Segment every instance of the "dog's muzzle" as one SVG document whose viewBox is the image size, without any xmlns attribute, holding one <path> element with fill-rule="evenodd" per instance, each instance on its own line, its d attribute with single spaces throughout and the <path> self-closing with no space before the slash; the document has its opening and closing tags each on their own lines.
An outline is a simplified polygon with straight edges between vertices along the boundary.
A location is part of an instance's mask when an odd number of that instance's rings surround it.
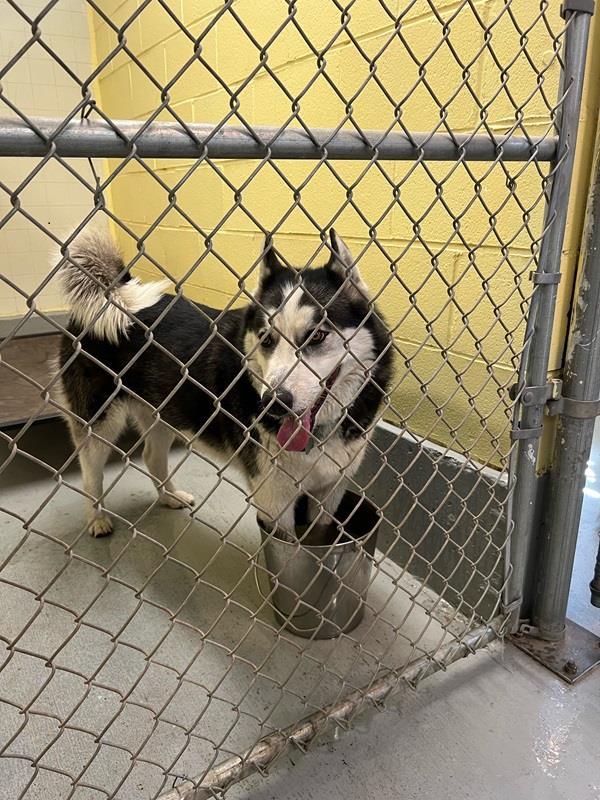
<svg viewBox="0 0 600 800">
<path fill-rule="evenodd" d="M 294 398 L 291 392 L 281 387 L 274 391 L 266 391 L 263 395 L 260 402 L 260 409 L 265 412 L 269 416 L 276 419 L 280 419 L 292 413 L 292 409 Z"/>
<path fill-rule="evenodd" d="M 293 451 L 306 451 L 311 439 L 311 435 L 315 422 L 315 418 L 326 400 L 327 396 L 339 374 L 339 365 L 330 375 L 325 383 L 325 387 L 313 405 L 301 414 L 287 414 L 278 419 L 281 423 L 277 436 L 277 440 L 282 449 Z"/>
</svg>

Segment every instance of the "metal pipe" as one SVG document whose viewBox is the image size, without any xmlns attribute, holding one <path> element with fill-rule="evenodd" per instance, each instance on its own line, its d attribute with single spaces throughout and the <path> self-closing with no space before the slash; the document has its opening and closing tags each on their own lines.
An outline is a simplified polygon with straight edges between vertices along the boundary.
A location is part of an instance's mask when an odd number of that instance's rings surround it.
<svg viewBox="0 0 600 800">
<path fill-rule="evenodd" d="M 537 588 L 532 617 L 537 637 L 553 640 L 562 638 L 566 622 L 566 614 L 585 485 L 585 472 L 591 448 L 594 430 L 595 418 L 576 418 L 565 413 L 559 416 L 555 445 L 553 468 L 550 479 L 549 502 L 536 583 Z M 568 338 L 562 388 L 563 397 L 578 401 L 596 401 L 600 394 L 600 158 L 597 139 L 593 172 L 588 201 L 582 253 L 582 266 L 579 277 Z M 574 406 L 570 403 L 566 411 Z"/>
<path fill-rule="evenodd" d="M 500 635 L 499 631 L 505 619 L 501 617 L 489 624 L 476 628 L 460 641 L 450 643 L 438 651 L 434 658 L 425 656 L 415 661 L 401 674 L 391 671 L 367 688 L 353 692 L 345 698 L 285 729 L 266 737 L 240 756 L 230 758 L 213 768 L 202 778 L 187 781 L 159 796 L 159 800 L 208 800 L 215 797 L 217 793 L 257 771 L 262 772 L 293 744 L 302 747 L 307 745 L 331 722 L 344 723 L 366 708 L 383 702 L 399 689 L 399 685 L 420 681 L 473 652 L 486 646 Z"/>
<path fill-rule="evenodd" d="M 556 161 L 559 165 L 553 179 L 545 221 L 546 233 L 542 241 L 539 268 L 544 273 L 556 273 L 560 271 L 562 249 L 566 224 L 584 77 L 590 21 L 589 13 L 572 12 L 565 36 L 563 87 L 568 90 L 563 103 Z M 519 603 L 522 598 L 528 552 L 532 538 L 537 484 L 536 472 L 539 442 L 534 433 L 532 437 L 519 439 L 518 446 L 515 489 L 513 507 L 513 529 L 510 548 L 512 571 L 508 580 L 505 598 L 506 606 L 513 609 L 512 630 L 516 632 L 519 622 Z M 538 284 L 532 298 L 526 338 L 527 343 L 525 381 L 526 386 L 538 386 L 546 383 L 557 291 L 557 283 Z M 524 407 L 520 428 L 535 431 L 542 426 L 544 405 Z"/>
<path fill-rule="evenodd" d="M 113 121 L 112 126 L 105 122 L 76 119 L 63 126 L 63 120 L 32 117 L 30 125 L 18 118 L 0 119 L 0 156 L 41 156 L 47 153 L 51 142 L 58 155 L 65 157 L 127 157 L 134 149 L 139 156 L 150 158 L 197 158 L 205 154 L 211 158 L 261 159 L 270 154 L 275 159 L 322 159 L 325 151 L 329 160 L 371 160 L 376 147 L 379 160 L 400 160 L 413 161 L 421 157 L 431 161 L 455 161 L 461 159 L 476 161 L 492 161 L 500 157 L 505 161 L 551 161 L 556 157 L 558 139 L 552 135 L 535 138 L 458 134 L 454 135 L 419 133 L 408 135 L 396 132 L 367 131 L 360 135 L 354 131 L 312 130 L 310 134 L 300 129 L 285 129 L 257 126 L 250 131 L 243 127 L 190 124 L 185 127 L 175 122 L 154 122 L 149 125 L 138 121 Z"/>
</svg>

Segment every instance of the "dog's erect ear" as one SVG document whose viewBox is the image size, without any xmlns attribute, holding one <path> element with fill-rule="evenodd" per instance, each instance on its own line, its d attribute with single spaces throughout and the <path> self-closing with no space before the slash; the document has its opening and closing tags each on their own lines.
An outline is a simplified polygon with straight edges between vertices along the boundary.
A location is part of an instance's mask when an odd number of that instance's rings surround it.
<svg viewBox="0 0 600 800">
<path fill-rule="evenodd" d="M 326 269 L 333 271 L 343 279 L 347 280 L 347 287 L 350 291 L 354 290 L 368 297 L 368 290 L 361 277 L 360 273 L 349 249 L 341 237 L 336 233 L 334 229 L 330 229 L 331 253 L 329 260 L 326 265 Z"/>
<path fill-rule="evenodd" d="M 259 273 L 259 288 L 263 286 L 268 279 L 272 277 L 278 272 L 286 268 L 280 261 L 274 249 L 271 235 L 267 234 L 265 241 L 263 256 Z"/>
</svg>

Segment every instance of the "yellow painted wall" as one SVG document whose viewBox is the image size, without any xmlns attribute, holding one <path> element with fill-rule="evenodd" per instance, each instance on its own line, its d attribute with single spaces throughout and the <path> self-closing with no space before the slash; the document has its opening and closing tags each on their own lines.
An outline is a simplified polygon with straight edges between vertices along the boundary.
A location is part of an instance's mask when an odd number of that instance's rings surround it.
<svg viewBox="0 0 600 800">
<path fill-rule="evenodd" d="M 0 259 L 0 317 L 13 319 L 16 325 L 28 310 L 27 298 L 34 298 L 35 309 L 50 313 L 64 308 L 64 293 L 58 280 L 47 281 L 49 265 L 56 257 L 57 247 L 52 237 L 72 230 L 90 211 L 90 194 L 83 184 L 57 160 L 48 160 L 32 181 L 27 179 L 39 166 L 40 158 L 0 157 L 0 176 L 3 186 L 0 192 Z M 18 117 L 8 104 L 14 104 L 24 115 L 61 118 L 71 113 L 81 99 L 81 88 L 42 45 L 27 46 L 31 41 L 31 23 L 8 3 L 0 3 L 0 50 L 2 61 L 6 63 L 22 50 L 22 55 L 2 77 L 2 117 Z M 44 44 L 69 64 L 71 69 L 84 77 L 91 72 L 90 37 L 87 12 L 80 0 L 61 0 L 60 4 L 44 17 L 42 25 Z M 67 162 L 88 179 L 87 165 L 76 159 Z M 18 189 L 18 204 L 25 213 L 15 213 L 11 193 Z"/>
<path fill-rule="evenodd" d="M 510 416 L 504 389 L 513 382 L 523 334 L 523 298 L 529 295 L 533 240 L 540 234 L 542 217 L 541 180 L 546 166 L 430 163 L 349 163 L 282 162 L 257 169 L 258 163 L 240 160 L 197 164 L 188 161 L 148 160 L 145 166 L 134 159 L 111 182 L 109 205 L 137 237 L 145 236 L 158 218 L 161 223 L 143 240 L 146 251 L 184 286 L 188 296 L 214 305 L 239 304 L 239 280 L 255 265 L 263 240 L 255 221 L 277 233 L 276 245 L 290 261 L 300 264 L 313 257 L 320 241 L 316 227 L 336 226 L 359 259 L 360 268 L 393 328 L 398 349 L 397 384 L 388 418 L 423 436 L 497 466 L 506 462 Z M 462 2 L 437 1 L 435 14 L 427 1 L 388 0 L 387 6 L 395 17 L 410 4 L 399 30 L 377 0 L 355 0 L 346 29 L 340 32 L 340 11 L 329 0 L 299 0 L 293 22 L 287 15 L 289 4 L 272 0 L 236 0 L 230 12 L 215 0 L 171 0 L 170 7 L 194 39 L 201 40 L 201 61 L 194 58 L 194 44 L 159 4 L 149 4 L 125 30 L 127 45 L 160 84 L 156 87 L 124 51 L 110 60 L 97 79 L 96 94 L 102 110 L 114 118 L 147 119 L 161 104 L 161 89 L 165 86 L 171 108 L 186 121 L 218 123 L 237 107 L 230 124 L 295 125 L 293 106 L 308 127 L 338 127 L 351 107 L 354 122 L 365 129 L 388 129 L 401 123 L 412 131 L 430 131 L 439 126 L 441 115 L 455 132 L 472 132 L 484 118 L 490 129 L 501 134 L 515 124 L 515 103 L 527 134 L 538 135 L 550 130 L 550 110 L 557 94 L 558 72 L 550 36 L 535 1 L 516 0 L 507 13 L 504 0 L 478 0 L 474 11 Z M 91 19 L 98 63 L 118 47 L 117 36 L 96 13 Z M 115 24 L 122 25 L 137 8 L 136 0 L 104 0 L 102 7 Z M 559 0 L 552 0 L 547 19 L 557 33 L 564 26 L 558 15 Z M 127 257 L 136 254 L 135 241 L 120 231 L 119 237 Z M 144 259 L 137 262 L 138 274 L 149 277 L 155 269 Z M 298 32 L 294 20 L 317 51 L 327 50 L 320 60 Z M 369 227 L 375 227 L 384 252 L 370 242 Z M 542 91 L 535 91 L 538 73 L 543 75 Z M 253 288 L 256 276 L 252 274 L 243 285 Z M 202 230 L 201 234 L 186 221 L 184 213 Z M 159 118 L 174 119 L 165 109 Z M 486 25 L 492 36 L 483 41 Z M 106 169 L 122 166 L 115 160 Z"/>
</svg>

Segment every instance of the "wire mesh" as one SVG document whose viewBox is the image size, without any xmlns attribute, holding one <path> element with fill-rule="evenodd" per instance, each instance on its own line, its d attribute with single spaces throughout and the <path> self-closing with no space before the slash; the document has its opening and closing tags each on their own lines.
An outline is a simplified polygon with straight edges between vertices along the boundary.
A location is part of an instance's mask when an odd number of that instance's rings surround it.
<svg viewBox="0 0 600 800">
<path fill-rule="evenodd" d="M 34 132 L 44 154 L 11 163 L 11 179 L 0 179 L 4 241 L 19 240 L 21 225 L 57 252 L 42 278 L 8 270 L 2 279 L 20 312 L 0 345 L 3 386 L 33 387 L 42 401 L 19 426 L 1 430 L 4 525 L 0 567 L 4 651 L 0 671 L 0 750 L 15 797 L 158 797 L 175 787 L 179 796 L 213 797 L 252 769 L 262 771 L 291 743 L 303 748 L 328 721 L 345 727 L 366 703 L 378 708 L 401 682 L 414 683 L 503 631 L 511 485 L 508 481 L 516 403 L 508 394 L 522 366 L 531 296 L 544 288 L 529 281 L 551 222 L 543 217 L 553 178 L 564 159 L 554 151 L 568 85 L 559 85 L 564 38 L 575 16 L 560 20 L 555 3 L 332 2 L 311 15 L 289 0 L 269 29 L 249 2 L 231 0 L 198 13 L 172 2 L 87 3 L 95 44 L 91 65 L 73 64 L 68 42 L 47 33 L 66 4 L 7 1 L 18 36 L 8 42 L 0 75 L 5 116 Z M 318 637 L 336 602 L 321 611 L 308 639 L 289 631 L 301 608 L 316 612 L 306 588 L 284 614 L 275 615 L 281 579 L 264 556 L 276 535 L 294 540 L 299 497 L 308 497 L 308 535 L 336 515 L 345 488 L 373 501 L 381 522 L 377 550 L 355 552 L 369 567 L 363 621 L 328 641 Z M 22 66 L 35 89 L 34 54 L 57 71 L 78 96 L 59 117 L 22 97 L 10 78 Z M 103 124 L 125 144 L 127 153 L 111 160 L 75 159 L 61 153 L 60 136 L 79 119 Z M 60 366 L 42 380 L 21 364 L 14 344 L 37 318 L 62 336 Z M 47 222 L 35 191 L 52 169 L 89 204 L 76 218 Z M 140 155 L 137 142 L 167 120 L 196 148 L 196 157 L 168 170 L 163 157 Z M 233 125 L 260 145 L 262 155 L 229 163 L 210 153 L 211 142 Z M 76 323 L 67 325 L 46 298 L 64 272 L 83 284 Z M 144 279 L 165 279 L 166 297 L 153 315 L 121 291 L 132 270 Z M 94 267 L 99 241 L 79 238 L 100 222 L 126 253 L 108 278 Z M 283 161 L 272 152 L 293 127 L 312 148 L 311 161 Z M 201 108 L 190 121 L 189 82 L 209 80 L 211 125 Z M 347 132 L 367 151 L 351 166 L 328 150 Z M 406 165 L 381 156 L 390 138 L 399 134 L 412 148 Z M 191 428 L 172 409 L 199 400 L 210 406 Z M 341 347 L 325 370 L 314 350 L 321 334 Z M 326 260 L 339 283 L 325 296 L 312 277 Z M 312 386 L 311 421 L 281 390 L 299 391 Z M 74 440 L 35 423 L 53 413 L 65 416 Z M 482 137 L 494 144 L 490 161 L 471 162 L 468 147 Z M 215 311 L 191 304 L 183 322 L 173 316 L 186 298 L 215 298 Z M 242 306 L 252 308 L 263 324 L 241 339 Z M 205 332 L 190 352 L 167 345 L 187 337 L 187 324 Z M 441 136 L 457 150 L 455 160 L 432 164 Z M 274 303 L 266 288 L 278 275 L 293 281 Z M 229 432 L 215 452 L 202 443 L 216 425 Z M 109 93 L 119 71 L 127 71 L 130 96 Z M 383 103 L 387 122 L 374 133 L 369 108 Z M 317 424 L 322 396 L 336 410 L 326 426 Z M 297 339 L 305 307 L 313 309 L 307 341 Z M 354 53 L 358 65 L 349 78 L 339 51 Z M 297 436 L 308 438 L 309 453 L 288 452 Z M 335 567 L 320 558 L 314 574 L 334 577 Z M 247 233 L 243 254 L 228 240 L 241 229 Z M 190 200 L 190 186 L 204 194 L 202 214 Z M 412 69 L 398 76 L 392 68 L 400 53 Z M 285 350 L 288 359 L 273 378 L 273 359 Z M 335 227 L 351 242 L 352 256 L 331 232 Z M 423 37 L 418 21 L 426 18 L 437 36 Z M 46 192 L 48 205 L 58 203 L 56 184 Z M 410 233 L 394 240 L 397 218 Z M 110 319 L 120 334 L 107 346 Z M 517 138 L 519 161 L 506 155 Z M 271 421 L 278 401 L 286 413 Z M 129 439 L 118 438 L 133 418 Z M 249 417 L 235 415 L 250 402 Z M 163 455 L 174 442 L 168 467 Z"/>
</svg>

